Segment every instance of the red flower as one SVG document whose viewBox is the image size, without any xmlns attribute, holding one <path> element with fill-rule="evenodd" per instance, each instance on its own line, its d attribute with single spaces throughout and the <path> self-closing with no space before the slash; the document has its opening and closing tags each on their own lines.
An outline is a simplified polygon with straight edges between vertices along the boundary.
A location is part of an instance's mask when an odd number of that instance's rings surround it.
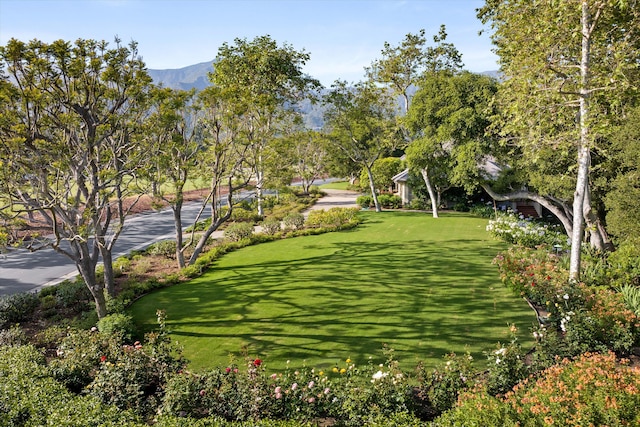
<svg viewBox="0 0 640 427">
<path fill-rule="evenodd" d="M 226 368 L 226 373 L 230 373 L 231 372 L 231 368 L 229 367 Z"/>
<path fill-rule="evenodd" d="M 100 362 L 103 363 L 107 360 L 107 357 L 103 355 L 103 356 L 100 357 Z"/>
<path fill-rule="evenodd" d="M 262 363 L 263 362 L 259 359 L 255 359 L 253 362 L 253 363 L 255 367 L 259 367 Z"/>
</svg>

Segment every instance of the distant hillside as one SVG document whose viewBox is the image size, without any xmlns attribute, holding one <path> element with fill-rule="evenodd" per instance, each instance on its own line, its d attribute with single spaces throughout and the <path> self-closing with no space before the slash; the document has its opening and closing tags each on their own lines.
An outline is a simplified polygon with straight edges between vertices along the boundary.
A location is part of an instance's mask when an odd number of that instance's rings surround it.
<svg viewBox="0 0 640 427">
<path fill-rule="evenodd" d="M 194 88 L 201 90 L 210 85 L 207 74 L 213 70 L 213 61 L 209 61 L 177 69 L 154 70 L 150 68 L 148 71 L 155 84 L 161 84 L 165 87 L 176 89 L 188 90 Z M 303 101 L 298 107 L 299 111 L 303 114 L 306 125 L 311 128 L 321 128 L 323 124 L 323 114 L 324 110 L 321 104 L 312 104 L 308 101 Z M 499 71 L 486 71 L 479 74 L 488 75 L 500 79 Z M 403 109 L 403 102 L 399 97 L 398 102 L 400 109 Z M 412 88 L 411 94 L 416 90 Z"/>
<path fill-rule="evenodd" d="M 161 84 L 165 87 L 176 89 L 188 90 L 194 88 L 200 90 L 209 85 L 207 74 L 213 70 L 213 61 L 209 61 L 193 65 L 178 69 L 173 69 L 157 70 L 149 69 L 148 71 L 155 84 Z"/>
</svg>

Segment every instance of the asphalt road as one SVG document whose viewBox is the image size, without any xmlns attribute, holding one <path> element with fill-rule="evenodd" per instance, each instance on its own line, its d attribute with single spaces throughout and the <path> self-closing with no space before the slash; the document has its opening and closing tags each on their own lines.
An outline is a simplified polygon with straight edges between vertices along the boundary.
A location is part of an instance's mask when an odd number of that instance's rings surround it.
<svg viewBox="0 0 640 427">
<path fill-rule="evenodd" d="M 42 287 L 52 285 L 78 274 L 75 264 L 67 257 L 48 248 L 32 252 L 22 249 L 11 250 L 8 254 L 0 255 L 0 295 L 6 295 L 24 292 L 34 291 Z M 172 212 L 169 208 L 161 211 L 147 213 L 128 218 L 125 222 L 125 226 L 114 247 L 114 259 L 135 250 L 144 248 L 157 241 L 172 238 L 174 234 L 174 226 Z M 182 213 L 184 225 L 191 225 L 196 216 L 201 204 L 195 202 L 184 205 Z M 206 209 L 203 213 L 203 219 L 209 216 L 210 211 Z"/>
</svg>

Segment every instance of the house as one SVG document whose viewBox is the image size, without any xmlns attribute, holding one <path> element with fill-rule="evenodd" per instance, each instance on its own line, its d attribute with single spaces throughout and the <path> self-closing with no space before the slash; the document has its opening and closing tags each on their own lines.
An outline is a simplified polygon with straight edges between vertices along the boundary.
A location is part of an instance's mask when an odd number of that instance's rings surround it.
<svg viewBox="0 0 640 427">
<path fill-rule="evenodd" d="M 410 203 L 413 197 L 410 186 L 407 183 L 409 175 L 409 169 L 406 169 L 401 172 L 393 177 L 392 180 L 395 185 L 397 195 L 401 197 L 402 204 L 406 206 Z"/>
</svg>

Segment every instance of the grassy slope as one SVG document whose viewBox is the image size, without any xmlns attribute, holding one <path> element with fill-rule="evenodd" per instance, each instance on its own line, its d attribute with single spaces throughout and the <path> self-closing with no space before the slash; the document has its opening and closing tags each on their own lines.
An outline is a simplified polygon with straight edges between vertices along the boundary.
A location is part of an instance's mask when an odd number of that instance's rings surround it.
<svg viewBox="0 0 640 427">
<path fill-rule="evenodd" d="M 377 364 L 384 359 L 380 350 L 384 343 L 392 347 L 403 368 L 412 369 L 420 359 L 433 366 L 447 351 L 464 352 L 467 346 L 477 360 L 497 342 L 506 340 L 509 323 L 514 322 L 521 330 L 525 346 L 530 345 L 528 329 L 536 319 L 524 301 L 511 295 L 499 282 L 498 271 L 490 262 L 503 245 L 491 240 L 485 230 L 486 220 L 453 214 L 434 219 L 422 213 L 363 213 L 364 223 L 352 231 L 290 239 L 245 248 L 221 258 L 210 272 L 193 281 L 151 294 L 133 304 L 132 313 L 139 324 L 152 328 L 157 307 L 166 309 L 173 338 L 182 344 L 193 369 L 228 365 L 232 352 L 242 364 L 242 348 L 251 356 L 263 358 L 271 369 L 283 369 L 288 359 L 292 366 L 330 367 L 348 357 L 362 364 L 371 356 Z"/>
</svg>

